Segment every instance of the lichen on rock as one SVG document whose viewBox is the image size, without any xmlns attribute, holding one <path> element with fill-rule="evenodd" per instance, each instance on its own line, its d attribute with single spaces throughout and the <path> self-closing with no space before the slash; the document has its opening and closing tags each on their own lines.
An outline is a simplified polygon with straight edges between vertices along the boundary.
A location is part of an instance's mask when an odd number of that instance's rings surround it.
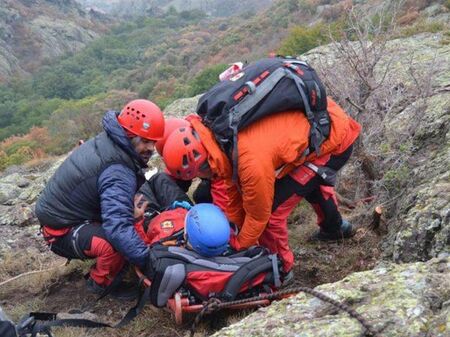
<svg viewBox="0 0 450 337">
<path fill-rule="evenodd" d="M 386 263 L 370 271 L 355 273 L 336 283 L 322 285 L 314 289 L 349 305 L 366 319 L 368 323 L 385 337 L 414 337 L 425 336 L 442 337 L 450 335 L 449 299 L 450 301 L 450 258 L 433 259 L 425 263 L 402 264 Z M 294 297 L 275 302 L 270 306 L 259 310 L 237 323 L 225 328 L 213 335 L 215 337 L 259 336 L 264 337 L 268 336 L 329 337 L 335 336 L 358 337 L 365 331 L 359 322 L 347 314 L 312 296 L 300 293 Z"/>
</svg>

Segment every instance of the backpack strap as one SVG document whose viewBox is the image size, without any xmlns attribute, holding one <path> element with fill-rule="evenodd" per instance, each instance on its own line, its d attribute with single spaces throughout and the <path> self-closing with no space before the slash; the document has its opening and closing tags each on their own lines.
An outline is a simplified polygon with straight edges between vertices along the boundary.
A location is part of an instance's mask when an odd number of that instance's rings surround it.
<svg viewBox="0 0 450 337">
<path fill-rule="evenodd" d="M 278 68 L 271 74 L 257 87 L 255 83 L 251 81 L 246 82 L 245 84 L 248 88 L 248 94 L 240 102 L 230 109 L 229 120 L 229 126 L 232 131 L 233 137 L 232 162 L 233 177 L 232 178 L 233 182 L 237 182 L 238 162 L 238 150 L 237 143 L 238 127 L 243 116 L 255 107 L 261 100 L 265 98 L 268 94 L 287 74 L 286 70 L 282 68 Z"/>
<path fill-rule="evenodd" d="M 328 113 L 326 109 L 326 96 L 325 92 L 321 90 L 316 80 L 317 75 L 306 63 L 299 61 L 288 61 L 284 63 L 284 67 L 277 68 L 274 72 L 267 76 L 267 72 L 254 80 L 245 83 L 247 95 L 243 99 L 230 109 L 229 118 L 229 127 L 232 131 L 233 143 L 233 148 L 231 149 L 232 167 L 233 174 L 232 181 L 237 183 L 238 177 L 238 145 L 237 147 L 239 125 L 244 115 L 253 109 L 266 97 L 281 80 L 288 78 L 294 82 L 303 102 L 304 108 L 304 112 L 310 125 L 309 146 L 301 156 L 305 157 L 312 152 L 316 152 L 318 157 L 320 154 L 320 147 L 324 140 L 328 138 L 330 130 L 330 121 Z M 302 80 L 303 70 L 300 69 L 299 65 L 304 65 L 311 74 L 312 79 Z M 315 96 L 314 109 L 312 109 L 309 97 L 311 92 L 315 92 Z M 325 100 L 317 110 L 317 99 L 321 99 Z"/>
<path fill-rule="evenodd" d="M 113 325 L 106 323 L 84 319 L 75 319 L 70 318 L 64 319 L 58 319 L 56 313 L 38 312 L 32 312 L 22 318 L 16 328 L 19 337 L 25 337 L 29 335 L 32 337 L 41 336 L 44 332 L 47 336 L 52 337 L 51 331 L 51 327 L 68 326 L 74 327 L 95 328 L 103 328 L 107 327 L 112 328 L 120 328 L 126 325 L 140 313 L 150 297 L 150 287 L 146 287 L 143 293 L 141 293 L 135 306 L 131 308 L 118 324 Z"/>
<path fill-rule="evenodd" d="M 279 261 L 276 254 L 270 254 L 269 257 L 272 263 L 272 267 L 274 282 L 274 286 L 278 289 L 281 285 L 280 273 L 279 268 Z"/>
<path fill-rule="evenodd" d="M 326 186 L 335 186 L 336 182 L 336 174 L 337 174 L 336 170 L 326 166 L 317 166 L 309 162 L 305 162 L 304 165 L 311 169 L 315 173 L 322 178 L 323 182 Z"/>
<path fill-rule="evenodd" d="M 274 278 L 277 276 L 278 280 L 275 279 L 275 284 L 281 284 L 279 276 L 280 275 L 278 270 L 279 266 L 279 262 L 275 253 L 274 254 L 258 257 L 243 265 L 236 271 L 227 283 L 223 291 L 219 295 L 219 297 L 227 301 L 231 301 L 235 299 L 245 282 L 250 281 L 254 278 L 259 274 L 265 272 L 273 271 Z"/>
<path fill-rule="evenodd" d="M 309 99 L 305 92 L 306 88 L 309 92 L 310 89 L 301 78 L 299 75 L 297 76 L 292 73 L 293 72 L 298 73 L 298 68 L 295 64 L 289 63 L 285 66 L 292 71 L 287 76 L 293 80 L 302 98 L 304 106 L 304 111 L 310 125 L 309 146 L 304 152 L 303 155 L 305 157 L 312 152 L 311 149 L 319 156 L 320 154 L 320 146 L 323 142 L 329 135 L 329 119 L 324 119 L 321 115 L 318 123 L 316 120 L 316 115 L 312 112 Z M 328 131 L 323 130 L 321 129 L 326 126 L 328 126 Z M 323 123 L 323 125 L 319 124 L 319 123 Z M 315 82 L 314 80 L 314 84 L 317 85 Z"/>
<path fill-rule="evenodd" d="M 256 85 L 252 81 L 246 82 L 246 86 L 249 87 L 251 82 L 254 88 L 254 89 L 249 92 L 240 102 L 230 109 L 230 127 L 237 126 L 241 120 L 244 115 L 249 111 L 253 109 L 262 99 L 266 97 L 269 92 L 272 91 L 276 84 L 282 80 L 286 75 L 287 73 L 285 69 L 281 67 L 277 69 L 256 87 Z"/>
<path fill-rule="evenodd" d="M 152 281 L 150 288 L 150 302 L 157 307 L 163 307 L 176 290 L 181 286 L 185 279 L 186 275 L 186 266 L 189 262 L 189 259 L 185 256 L 174 254 L 170 249 L 178 247 L 169 247 L 159 244 L 155 244 L 151 246 L 149 254 L 150 263 L 149 264 L 150 268 L 147 275 Z"/>
</svg>

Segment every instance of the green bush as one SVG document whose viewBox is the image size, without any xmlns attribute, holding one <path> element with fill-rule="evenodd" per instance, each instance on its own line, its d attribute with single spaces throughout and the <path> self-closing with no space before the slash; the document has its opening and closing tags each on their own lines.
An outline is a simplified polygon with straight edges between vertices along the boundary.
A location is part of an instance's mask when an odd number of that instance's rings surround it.
<svg viewBox="0 0 450 337">
<path fill-rule="evenodd" d="M 189 96 L 194 96 L 204 92 L 210 88 L 214 85 L 219 82 L 219 77 L 218 79 L 219 74 L 225 70 L 229 66 L 225 64 L 218 64 L 213 66 L 212 66 L 205 69 L 196 76 L 189 84 L 190 87 L 189 92 Z"/>
<path fill-rule="evenodd" d="M 399 30 L 398 37 L 407 37 L 414 36 L 414 35 L 426 32 L 435 33 L 443 31 L 447 30 L 446 29 L 446 27 L 443 23 L 439 22 L 434 22 L 422 19 L 412 25 L 404 27 L 403 28 Z"/>
<path fill-rule="evenodd" d="M 16 165 L 20 165 L 26 162 L 31 160 L 33 157 L 33 152 L 31 148 L 27 146 L 24 146 L 20 148 L 16 152 L 8 156 L 7 162 L 7 166 Z"/>
<path fill-rule="evenodd" d="M 19 152 L 24 152 L 20 150 L 24 148 L 29 149 L 33 149 L 37 147 L 38 145 L 36 142 L 28 140 L 22 139 L 24 140 L 19 140 L 13 143 L 4 149 L 5 152 L 7 156 L 11 156 Z"/>
<path fill-rule="evenodd" d="M 382 179 L 384 184 L 390 193 L 392 195 L 396 195 L 405 188 L 410 180 L 410 175 L 411 169 L 405 164 L 403 164 L 398 167 L 389 169 L 384 175 Z"/>
<path fill-rule="evenodd" d="M 2 171 L 6 168 L 8 167 L 8 157 L 4 152 L 0 152 L 0 171 Z"/>
<path fill-rule="evenodd" d="M 14 165 L 20 165 L 29 161 L 33 159 L 33 155 L 34 151 L 33 151 L 32 147 L 28 146 L 24 143 L 13 146 L 15 151 L 8 155 L 8 154 L 0 150 L 0 172 L 9 166 Z"/>
<path fill-rule="evenodd" d="M 50 99 L 50 100 L 40 97 L 24 97 L 22 98 L 9 100 L 4 102 L 0 102 L 0 114 L 2 117 L 2 121 L 1 125 L 3 127 L 0 131 L 0 140 L 2 140 L 13 135 L 26 133 L 32 126 L 40 126 L 44 120 L 48 118 L 51 114 L 62 102 L 60 99 Z"/>
<path fill-rule="evenodd" d="M 239 35 L 235 33 L 233 34 L 229 34 L 221 41 L 221 45 L 222 47 L 227 46 L 234 45 L 238 43 L 242 40 L 242 36 Z"/>
<path fill-rule="evenodd" d="M 281 42 L 281 46 L 278 51 L 278 54 L 295 56 L 300 55 L 308 51 L 329 41 L 329 39 L 325 25 L 321 24 L 317 24 L 311 27 L 299 26 L 293 28 L 288 36 Z"/>
<path fill-rule="evenodd" d="M 139 97 L 147 99 L 157 83 L 157 80 L 154 78 L 150 78 L 142 83 L 139 87 L 138 92 Z"/>
</svg>

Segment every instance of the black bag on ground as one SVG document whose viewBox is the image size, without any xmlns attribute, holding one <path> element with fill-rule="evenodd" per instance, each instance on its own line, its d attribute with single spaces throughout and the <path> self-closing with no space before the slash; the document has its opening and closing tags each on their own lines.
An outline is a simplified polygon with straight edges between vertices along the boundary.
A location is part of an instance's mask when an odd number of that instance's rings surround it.
<svg viewBox="0 0 450 337">
<path fill-rule="evenodd" d="M 17 337 L 15 327 L 13 323 L 9 321 L 4 321 L 0 319 L 0 336 L 3 337 Z"/>
<path fill-rule="evenodd" d="M 330 130 L 330 120 L 327 108 L 327 101 L 325 88 L 321 82 L 314 69 L 304 62 L 291 58 L 276 57 L 263 59 L 250 64 L 243 68 L 241 72 L 230 79 L 217 84 L 208 91 L 200 98 L 197 108 L 197 114 L 201 116 L 202 120 L 213 132 L 219 145 L 233 162 L 233 172 L 237 167 L 237 139 L 238 131 L 266 116 L 288 110 L 303 110 L 310 124 L 309 147 L 303 155 L 307 155 L 312 152 L 319 154 L 322 142 L 328 138 Z"/>
<path fill-rule="evenodd" d="M 15 325 L 12 323 L 3 311 L 1 307 L 0 308 L 0 337 L 17 337 Z"/>
</svg>

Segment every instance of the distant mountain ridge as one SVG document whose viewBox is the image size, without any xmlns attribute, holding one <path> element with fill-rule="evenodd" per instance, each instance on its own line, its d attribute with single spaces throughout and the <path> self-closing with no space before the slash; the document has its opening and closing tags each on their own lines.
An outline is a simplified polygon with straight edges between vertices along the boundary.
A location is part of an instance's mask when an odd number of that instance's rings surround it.
<svg viewBox="0 0 450 337">
<path fill-rule="evenodd" d="M 175 8 L 177 11 L 194 10 L 199 10 L 203 11 L 208 15 L 218 17 L 225 17 L 248 12 L 255 12 L 268 7 L 275 1 L 273 0 L 248 0 L 244 1 L 236 0 L 76 0 L 85 7 L 99 9 L 107 13 L 122 16 L 139 16 L 166 11 L 171 7 Z"/>
<path fill-rule="evenodd" d="M 49 61 L 61 55 L 78 51 L 95 38 L 107 30 L 105 18 L 98 13 L 85 11 L 75 0 L 1 0 L 0 5 L 0 82 L 7 81 L 11 76 L 22 75 L 35 71 L 44 61 Z"/>
</svg>

